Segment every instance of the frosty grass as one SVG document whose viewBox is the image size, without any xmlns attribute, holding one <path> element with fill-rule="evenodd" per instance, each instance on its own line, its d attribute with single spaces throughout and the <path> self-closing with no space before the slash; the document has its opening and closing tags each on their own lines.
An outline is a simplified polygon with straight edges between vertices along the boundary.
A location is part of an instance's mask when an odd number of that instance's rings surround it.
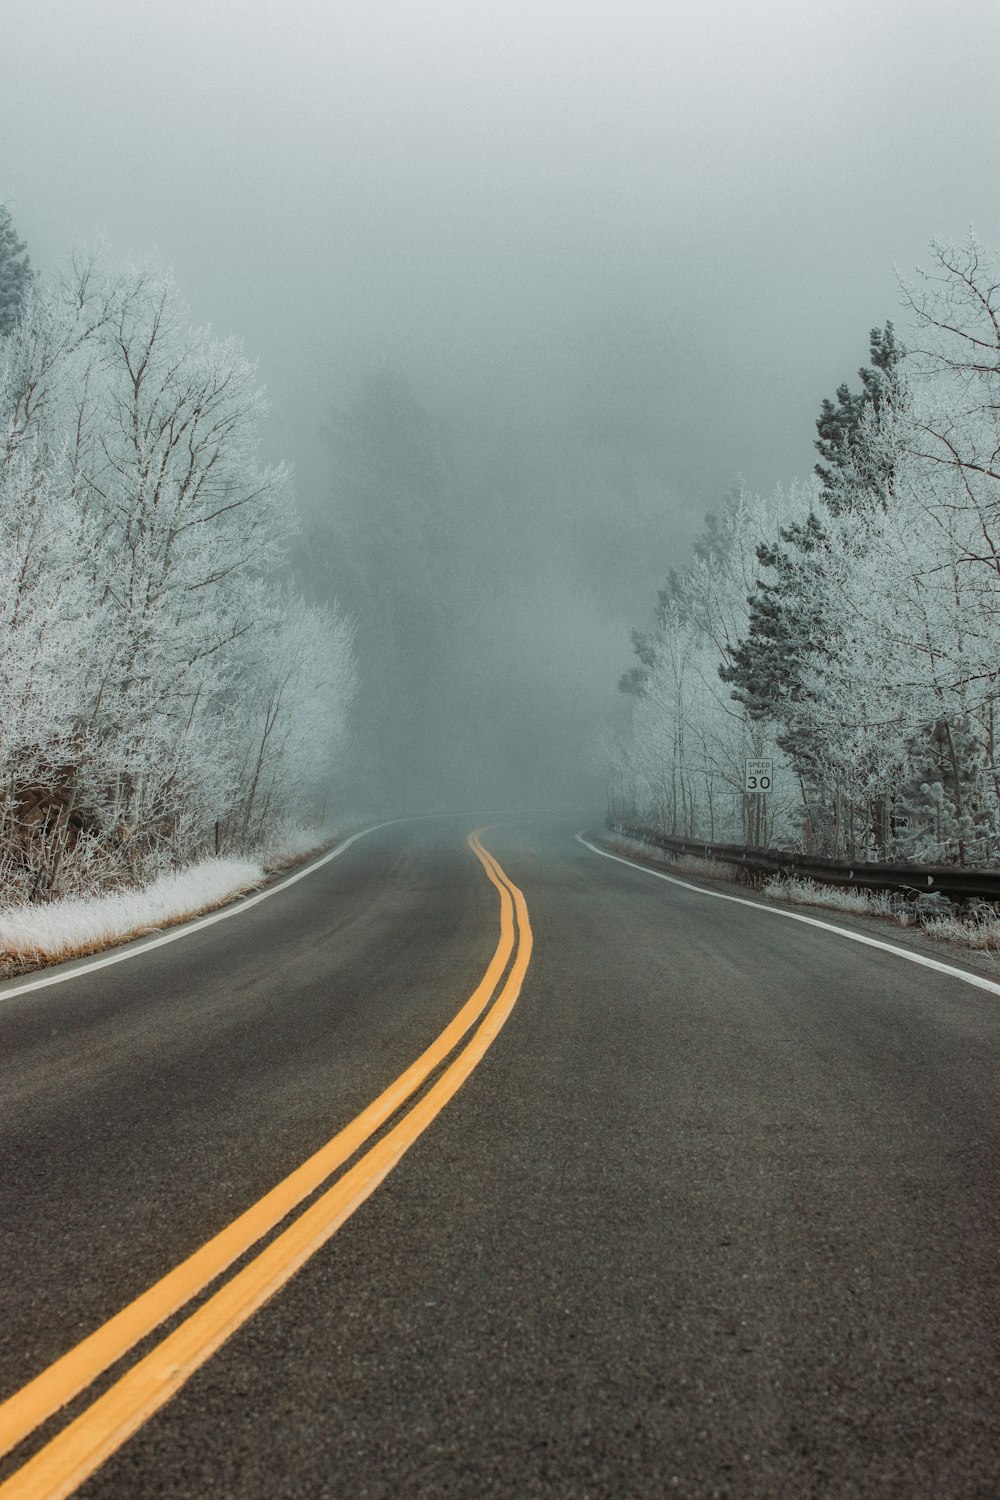
<svg viewBox="0 0 1000 1500">
<path fill-rule="evenodd" d="M 146 887 L 129 889 L 99 897 L 69 897 L 44 905 L 0 907 L 0 964 L 51 962 L 92 953 L 104 947 L 180 921 L 221 904 L 260 884 L 266 875 L 262 866 L 255 861 L 231 859 L 208 859 L 177 872 L 165 874 Z"/>
</svg>

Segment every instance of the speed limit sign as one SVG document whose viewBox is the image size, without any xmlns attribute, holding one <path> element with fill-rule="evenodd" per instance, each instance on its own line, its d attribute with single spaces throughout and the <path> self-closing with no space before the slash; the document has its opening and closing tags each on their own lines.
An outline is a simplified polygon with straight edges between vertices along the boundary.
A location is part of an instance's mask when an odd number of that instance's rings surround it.
<svg viewBox="0 0 1000 1500">
<path fill-rule="evenodd" d="M 772 785 L 772 758 L 767 756 L 762 758 L 745 758 L 745 779 L 744 790 L 748 793 L 752 792 L 765 793 L 770 792 Z"/>
</svg>

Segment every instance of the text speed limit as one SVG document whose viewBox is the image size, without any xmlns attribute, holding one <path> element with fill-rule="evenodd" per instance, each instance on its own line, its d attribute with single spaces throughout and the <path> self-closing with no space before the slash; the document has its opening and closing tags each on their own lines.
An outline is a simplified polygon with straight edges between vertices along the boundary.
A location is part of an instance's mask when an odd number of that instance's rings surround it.
<svg viewBox="0 0 1000 1500">
<path fill-rule="evenodd" d="M 772 785 L 772 758 L 768 757 L 761 758 L 745 758 L 745 779 L 744 790 L 748 793 L 754 792 L 763 793 L 770 792 Z"/>
</svg>

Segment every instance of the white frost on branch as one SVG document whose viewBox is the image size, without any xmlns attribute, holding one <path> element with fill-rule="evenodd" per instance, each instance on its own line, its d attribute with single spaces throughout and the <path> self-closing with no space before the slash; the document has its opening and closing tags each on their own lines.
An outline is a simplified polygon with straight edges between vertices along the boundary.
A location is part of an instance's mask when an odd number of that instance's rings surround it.
<svg viewBox="0 0 1000 1500">
<path fill-rule="evenodd" d="M 103 849 L 107 873 L 121 878 L 220 846 L 244 847 L 294 810 L 296 800 L 321 784 L 336 756 L 355 679 L 350 627 L 337 613 L 305 606 L 280 578 L 296 517 L 287 469 L 260 465 L 255 452 L 264 403 L 255 368 L 236 343 L 193 328 L 171 278 L 144 266 L 105 277 L 95 257 L 77 255 L 57 285 L 32 287 L 15 330 L 0 342 L 0 697 L 0 875 L 32 898 L 51 893 L 82 858 L 95 873 Z"/>
<path fill-rule="evenodd" d="M 776 783 L 794 794 L 771 799 L 768 838 L 838 855 L 992 863 L 1000 854 L 1000 347 L 1000 261 L 971 237 L 962 245 L 932 244 L 930 269 L 901 288 L 913 325 L 904 334 L 907 358 L 865 381 L 880 399 L 837 397 L 863 413 L 839 447 L 828 436 L 837 412 L 827 404 L 827 447 L 835 455 L 822 490 L 781 511 L 741 495 L 699 541 L 698 556 L 663 595 L 656 632 L 639 643 L 644 664 L 630 727 L 612 755 L 612 801 L 621 811 L 689 836 L 748 838 L 748 804 L 735 792 L 742 755 L 776 755 Z M 718 683 L 720 663 L 736 690 Z"/>
</svg>

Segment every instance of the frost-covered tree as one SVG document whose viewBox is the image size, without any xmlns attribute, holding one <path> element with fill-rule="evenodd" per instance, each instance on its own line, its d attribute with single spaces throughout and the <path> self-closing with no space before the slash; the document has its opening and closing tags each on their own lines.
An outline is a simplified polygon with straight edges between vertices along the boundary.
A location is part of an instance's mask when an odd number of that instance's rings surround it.
<svg viewBox="0 0 1000 1500">
<path fill-rule="evenodd" d="M 932 245 L 932 269 L 903 291 L 914 315 L 906 402 L 864 427 L 861 444 L 878 464 L 892 461 L 892 502 L 865 524 L 869 537 L 836 599 L 841 611 L 851 608 L 858 634 L 879 642 L 884 659 L 881 685 L 873 668 L 868 695 L 881 698 L 881 733 L 897 759 L 898 773 L 885 792 L 886 845 L 908 855 L 983 861 L 997 856 L 998 798 L 995 720 L 1000 669 L 1000 585 L 997 518 L 1000 495 L 995 455 L 1000 447 L 997 371 L 1000 366 L 995 261 L 972 238 L 962 247 Z M 831 728 L 855 716 L 843 700 L 833 712 Z M 862 698 L 865 673 L 855 670 L 853 695 Z"/>
<path fill-rule="evenodd" d="M 895 752 L 900 771 L 887 793 L 887 843 L 903 854 L 983 862 L 996 858 L 1000 828 L 995 727 L 1000 676 L 1000 381 L 1000 264 L 971 236 L 963 245 L 931 244 L 931 267 L 902 289 L 911 316 L 906 400 L 864 427 L 861 446 L 876 465 L 893 465 L 891 504 L 868 524 L 872 537 L 841 596 L 841 607 L 850 598 L 859 627 L 884 644 L 888 666 L 882 687 L 882 733 Z"/>
<path fill-rule="evenodd" d="M 760 809 L 743 795 L 743 758 L 775 751 L 769 735 L 742 706 L 734 703 L 718 672 L 720 657 L 747 633 L 749 596 L 758 570 L 756 551 L 762 537 L 808 513 L 810 495 L 798 489 L 763 498 L 741 488 L 697 539 L 694 561 L 685 569 L 672 571 L 668 587 L 660 593 L 654 631 L 633 636 L 640 665 L 621 682 L 633 700 L 629 732 L 617 742 L 612 772 L 617 816 L 645 818 L 671 834 L 748 842 L 764 831 L 758 827 Z M 784 763 L 778 793 L 769 805 L 770 833 L 788 827 L 799 792 L 791 766 Z"/>
<path fill-rule="evenodd" d="M 233 731 L 240 755 L 238 782 L 241 796 L 234 813 L 241 842 L 260 842 L 275 821 L 291 817 L 325 785 L 342 752 L 347 732 L 347 712 L 356 684 L 352 629 L 329 607 L 310 604 L 298 597 L 283 599 L 272 615 L 268 630 L 251 642 L 237 675 L 239 708 Z"/>
<path fill-rule="evenodd" d="M 904 394 L 898 367 L 906 352 L 897 340 L 893 323 L 889 320 L 883 329 L 873 328 L 869 334 L 871 366 L 858 369 L 863 389 L 855 394 L 844 382 L 836 391 L 836 404 L 825 397 L 816 426 L 818 437 L 814 445 L 825 462 L 815 464 L 814 472 L 821 482 L 823 502 L 835 515 L 848 498 L 882 501 L 891 485 L 892 466 L 876 462 L 870 447 L 861 441 L 863 419 L 879 423 L 885 409 L 899 403 Z M 839 481 L 848 468 L 862 484 L 845 493 Z"/>
<path fill-rule="evenodd" d="M 904 298 L 914 317 L 915 356 L 920 374 L 919 402 L 908 438 L 909 451 L 922 468 L 953 551 L 972 588 L 994 597 L 1000 577 L 1000 257 L 985 250 L 972 234 L 962 246 L 931 242 L 932 267 L 915 282 L 903 283 Z"/>
<path fill-rule="evenodd" d="M 657 632 L 638 638 L 641 662 L 625 683 L 637 699 L 630 738 L 619 748 L 613 775 L 619 807 L 628 787 L 640 816 L 686 830 L 704 823 L 696 804 L 691 768 L 724 763 L 753 738 L 783 752 L 802 796 L 798 820 L 779 824 L 810 847 L 833 855 L 990 863 L 1000 857 L 1000 749 L 997 738 L 1000 661 L 1000 263 L 972 238 L 959 246 L 933 244 L 931 268 L 902 290 L 912 317 L 904 366 L 892 325 L 872 334 L 872 368 L 863 372 L 860 395 L 842 386 L 819 422 L 820 487 L 797 512 L 766 519 L 744 507 L 726 518 L 734 540 L 702 544 L 690 568 L 674 575 L 662 598 Z M 696 683 L 705 675 L 703 644 L 711 638 L 721 679 L 733 694 L 728 722 Z M 752 563 L 741 601 L 727 576 L 728 558 L 742 554 Z M 707 623 L 721 610 L 731 621 L 726 632 Z"/>
<path fill-rule="evenodd" d="M 800 756 L 804 768 L 808 752 L 805 743 L 798 743 L 799 709 L 807 690 L 803 684 L 803 668 L 810 657 L 825 651 L 821 583 L 830 541 L 813 509 L 803 521 L 795 521 L 779 529 L 777 542 L 759 541 L 754 552 L 762 574 L 748 599 L 747 634 L 725 648 L 727 660 L 718 670 L 722 680 L 733 685 L 733 697 L 743 704 L 752 720 L 770 720 L 783 725 L 789 751 Z"/>
<path fill-rule="evenodd" d="M 9 335 L 15 325 L 32 275 L 26 244 L 17 237 L 9 207 L 0 202 L 0 336 Z"/>
<path fill-rule="evenodd" d="M 829 735 L 823 714 L 825 670 L 835 667 L 838 646 L 835 620 L 843 559 L 838 554 L 853 516 L 859 517 L 849 548 L 863 548 L 865 518 L 890 504 L 899 454 L 898 423 L 909 397 L 899 369 L 903 353 L 890 322 L 870 334 L 872 367 L 861 369 L 862 391 L 854 395 L 845 384 L 837 390 L 837 405 L 824 400 L 816 445 L 827 464 L 815 466 L 821 486 L 804 521 L 796 521 L 757 547 L 760 572 L 749 601 L 748 633 L 727 652 L 719 673 L 754 720 L 770 725 L 777 745 L 791 757 L 802 790 L 806 839 L 839 854 L 867 835 L 855 832 L 855 805 L 845 785 L 845 758 Z M 862 822 L 876 829 L 875 839 L 884 850 L 888 837 L 884 802 L 865 810 Z"/>
<path fill-rule="evenodd" d="M 8 861 L 39 867 L 41 890 L 54 882 L 66 846 L 83 834 L 106 850 L 107 866 L 138 870 L 224 840 L 246 843 L 293 810 L 297 789 L 321 776 L 330 751 L 317 737 L 316 724 L 340 722 L 354 687 L 349 628 L 335 615 L 306 618 L 280 578 L 294 517 L 287 471 L 258 464 L 255 451 L 263 401 L 254 370 L 236 343 L 190 327 L 172 279 L 140 267 L 106 278 L 91 257 L 76 257 L 57 286 L 30 288 L 19 321 L 0 352 L 0 556 L 8 573 L 0 615 L 8 648 L 0 665 L 2 813 Z M 320 648 L 329 658 L 321 674 L 313 657 Z M 305 629 L 312 630 L 312 657 L 302 641 Z M 265 748 L 256 759 L 248 748 L 259 739 Z"/>
</svg>

